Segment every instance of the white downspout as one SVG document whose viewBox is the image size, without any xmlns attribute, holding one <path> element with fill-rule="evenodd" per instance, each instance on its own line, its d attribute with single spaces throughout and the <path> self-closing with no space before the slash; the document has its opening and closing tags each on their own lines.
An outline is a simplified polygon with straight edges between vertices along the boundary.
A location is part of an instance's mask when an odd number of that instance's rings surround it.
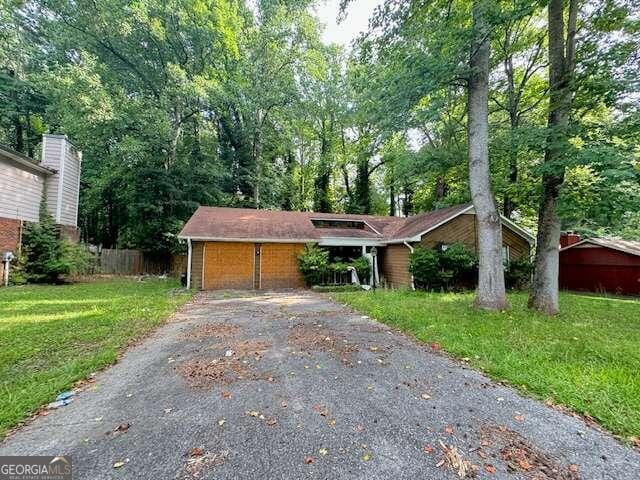
<svg viewBox="0 0 640 480">
<path fill-rule="evenodd" d="M 191 238 L 188 238 L 187 241 L 188 246 L 187 265 L 187 271 L 186 288 L 189 289 L 191 288 L 191 275 L 192 253 L 192 243 Z"/>
<path fill-rule="evenodd" d="M 410 250 L 410 254 L 414 252 L 414 249 L 407 241 L 403 241 L 404 245 Z M 415 291 L 415 287 L 413 274 L 411 274 L 411 289 Z"/>
</svg>

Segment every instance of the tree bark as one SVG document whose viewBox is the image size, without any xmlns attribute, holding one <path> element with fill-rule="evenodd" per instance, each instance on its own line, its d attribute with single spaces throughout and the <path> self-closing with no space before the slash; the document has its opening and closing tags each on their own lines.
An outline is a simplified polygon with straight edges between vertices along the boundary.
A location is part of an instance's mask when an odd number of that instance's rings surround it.
<svg viewBox="0 0 640 480">
<path fill-rule="evenodd" d="M 490 47 L 489 31 L 485 14 L 486 5 L 481 1 L 475 1 L 473 8 L 473 28 L 474 32 L 470 62 L 471 71 L 469 80 L 468 97 L 469 178 L 471 195 L 476 214 L 478 234 L 479 274 L 475 303 L 478 308 L 494 310 L 503 309 L 507 307 L 502 258 L 502 238 L 501 219 L 496 205 L 491 186 L 488 142 L 489 136 L 488 113 L 488 90 Z"/>
<path fill-rule="evenodd" d="M 564 166 L 562 160 L 567 144 L 568 127 L 572 101 L 575 64 L 575 34 L 577 15 L 577 0 L 569 0 L 569 9 L 567 30 L 568 34 L 565 39 L 564 0 L 550 0 L 548 8 L 549 52 L 549 88 L 550 94 L 548 124 L 548 135 L 545 153 L 545 173 L 542 180 L 543 192 L 539 208 L 538 229 L 533 283 L 529 301 L 530 308 L 551 315 L 559 312 L 558 284 L 559 264 L 560 221 L 557 215 L 557 205 L 561 187 L 564 181 Z"/>
</svg>

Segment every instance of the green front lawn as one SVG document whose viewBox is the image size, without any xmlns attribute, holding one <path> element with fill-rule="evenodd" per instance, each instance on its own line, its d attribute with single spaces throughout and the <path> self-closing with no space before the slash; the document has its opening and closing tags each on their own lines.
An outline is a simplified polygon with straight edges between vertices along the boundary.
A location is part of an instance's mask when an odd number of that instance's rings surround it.
<svg viewBox="0 0 640 480">
<path fill-rule="evenodd" d="M 472 308 L 473 294 L 447 294 L 401 291 L 377 291 L 366 293 L 342 293 L 330 294 L 337 300 L 350 305 L 384 323 L 410 333 L 423 342 L 437 342 L 448 352 L 459 358 L 468 358 L 471 365 L 482 370 L 495 379 L 503 380 L 537 397 L 570 407 L 574 411 L 589 415 L 611 431 L 622 436 L 640 436 L 640 300 L 569 294 L 563 294 L 561 298 L 562 313 L 554 318 L 535 314 L 526 308 L 526 294 L 510 294 L 511 310 L 504 313 L 481 312 Z"/>
<path fill-rule="evenodd" d="M 119 353 L 127 343 L 144 335 L 190 298 L 190 294 L 180 289 L 178 283 L 172 280 L 118 280 L 60 286 L 29 286 L 4 288 L 0 289 L 0 439 L 6 431 L 45 404 L 54 400 L 55 396 L 91 373 L 115 361 Z"/>
</svg>

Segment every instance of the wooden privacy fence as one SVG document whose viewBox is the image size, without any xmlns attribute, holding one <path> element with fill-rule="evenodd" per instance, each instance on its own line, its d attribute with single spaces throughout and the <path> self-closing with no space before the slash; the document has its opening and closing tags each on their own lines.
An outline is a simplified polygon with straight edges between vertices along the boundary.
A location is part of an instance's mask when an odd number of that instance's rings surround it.
<svg viewBox="0 0 640 480">
<path fill-rule="evenodd" d="M 153 254 L 133 249 L 102 249 L 99 255 L 99 266 L 101 273 L 125 275 L 159 275 L 166 274 L 174 276 L 178 276 L 186 270 L 186 255 L 182 254 Z"/>
</svg>

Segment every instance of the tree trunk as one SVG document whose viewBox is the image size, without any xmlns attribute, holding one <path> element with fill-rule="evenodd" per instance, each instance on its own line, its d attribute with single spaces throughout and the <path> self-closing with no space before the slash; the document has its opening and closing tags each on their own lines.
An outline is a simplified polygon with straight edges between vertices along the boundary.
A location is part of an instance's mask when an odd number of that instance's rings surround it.
<svg viewBox="0 0 640 480">
<path fill-rule="evenodd" d="M 559 312 L 558 287 L 559 261 L 560 222 L 556 212 L 558 199 L 564 179 L 564 166 L 562 160 L 567 144 L 567 130 L 571 108 L 575 62 L 575 34 L 577 15 L 577 0 L 569 0 L 568 34 L 565 40 L 564 0 L 550 0 L 548 8 L 549 50 L 549 84 L 550 94 L 548 124 L 548 135 L 544 161 L 546 170 L 542 180 L 543 190 L 539 211 L 534 277 L 529 302 L 531 308 L 547 314 L 555 314 Z"/>
<path fill-rule="evenodd" d="M 392 180 L 389 187 L 389 216 L 396 216 L 396 207 L 395 188 L 395 184 L 393 180 Z"/>
<path fill-rule="evenodd" d="M 510 122 L 511 132 L 509 158 L 509 187 L 517 185 L 518 175 L 518 153 L 513 136 L 519 125 L 518 108 L 519 108 L 518 101 L 516 97 L 514 72 L 513 63 L 513 57 L 510 52 L 504 61 L 504 68 L 507 81 L 507 105 Z M 509 192 L 504 195 L 504 213 L 505 217 L 510 218 L 516 206 Z M 509 51 L 511 46 L 511 39 L 510 30 L 507 30 L 505 38 L 505 49 Z"/>
<path fill-rule="evenodd" d="M 488 142 L 489 137 L 488 114 L 488 87 L 490 48 L 490 42 L 483 1 L 475 1 L 473 8 L 473 26 L 474 34 L 470 62 L 471 72 L 469 80 L 468 101 L 469 174 L 471 195 L 476 214 L 478 234 L 479 274 L 475 303 L 478 308 L 496 310 L 503 309 L 507 306 L 502 259 L 502 241 L 501 220 L 491 188 Z"/>
</svg>

